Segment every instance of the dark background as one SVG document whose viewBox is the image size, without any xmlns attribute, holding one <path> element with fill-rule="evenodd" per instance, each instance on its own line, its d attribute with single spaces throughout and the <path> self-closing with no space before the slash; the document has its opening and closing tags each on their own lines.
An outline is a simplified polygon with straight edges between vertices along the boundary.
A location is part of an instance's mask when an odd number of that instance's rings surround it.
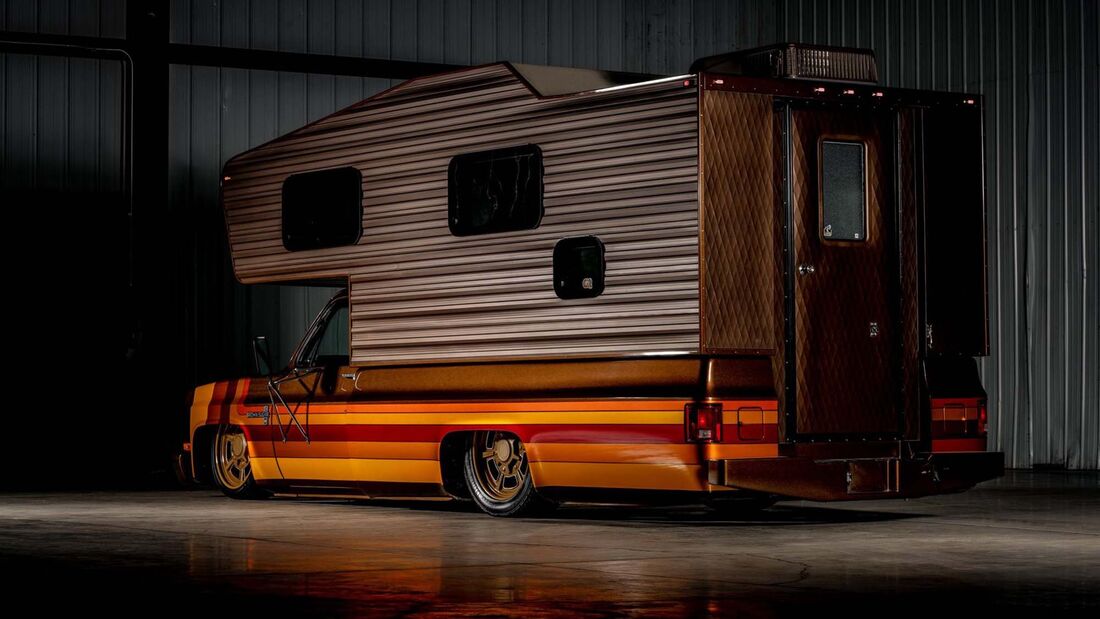
<svg viewBox="0 0 1100 619">
<path fill-rule="evenodd" d="M 273 338 L 276 355 L 283 358 L 332 289 L 238 285 L 231 274 L 217 195 L 221 166 L 227 158 L 410 77 L 462 65 L 504 60 L 672 75 L 684 73 L 694 58 L 785 40 L 874 48 L 883 85 L 973 92 L 984 95 L 991 356 L 980 363 L 990 398 L 992 447 L 1006 451 L 1009 466 L 1100 467 L 1098 288 L 1084 272 L 1098 260 L 1098 9 L 1093 0 L 995 2 L 976 0 L 901 1 L 543 0 L 412 0 L 255 1 L 0 0 L 0 203 L 4 216 L 7 316 L 6 399 L 0 418 L 0 481 L 5 487 L 171 485 L 170 456 L 186 437 L 186 393 L 197 384 L 250 372 L 249 337 L 260 332 Z"/>
</svg>

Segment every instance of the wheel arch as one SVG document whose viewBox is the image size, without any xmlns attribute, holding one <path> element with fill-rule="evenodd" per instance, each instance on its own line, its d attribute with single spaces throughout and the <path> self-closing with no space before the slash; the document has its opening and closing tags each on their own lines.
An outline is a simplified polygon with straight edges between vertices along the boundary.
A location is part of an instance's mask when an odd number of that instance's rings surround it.
<svg viewBox="0 0 1100 619">
<path fill-rule="evenodd" d="M 445 492 L 455 498 L 462 499 L 470 499 L 470 490 L 466 482 L 464 471 L 464 458 L 470 441 L 475 432 L 490 431 L 498 431 L 512 434 L 527 446 L 529 442 L 529 438 L 523 428 L 508 424 L 496 426 L 476 426 L 450 431 L 441 438 L 439 450 L 439 461 L 441 478 Z M 532 482 L 537 489 L 539 480 L 535 470 L 538 467 L 531 467 Z M 528 458 L 530 463 L 535 463 L 528 448 Z"/>
<path fill-rule="evenodd" d="M 192 448 L 191 455 L 193 473 L 195 482 L 206 484 L 213 484 L 214 480 L 211 465 L 211 455 L 212 445 L 217 429 L 217 424 L 206 424 L 195 428 L 191 443 Z"/>
</svg>

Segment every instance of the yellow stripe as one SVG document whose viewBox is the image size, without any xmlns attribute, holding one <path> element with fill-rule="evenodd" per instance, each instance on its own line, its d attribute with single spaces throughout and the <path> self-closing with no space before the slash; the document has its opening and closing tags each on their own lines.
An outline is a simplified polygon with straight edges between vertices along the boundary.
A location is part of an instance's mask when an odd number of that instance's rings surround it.
<svg viewBox="0 0 1100 619">
<path fill-rule="evenodd" d="M 638 463 L 683 465 L 699 463 L 699 449 L 696 445 L 642 444 L 587 444 L 565 443 L 534 443 L 525 445 L 531 461 L 551 462 L 600 463 Z"/>
<path fill-rule="evenodd" d="M 674 413 L 650 411 L 642 412 L 559 411 L 555 412 L 506 413 L 480 412 L 405 414 L 380 413 L 376 414 L 348 414 L 343 422 L 350 425 L 367 424 L 400 425 L 479 425 L 546 424 L 644 424 L 651 425 L 683 423 L 683 413 L 678 411 Z M 340 422 L 334 418 L 333 423 Z"/>
<path fill-rule="evenodd" d="M 323 458 L 279 458 L 279 466 L 285 478 L 330 481 L 361 481 L 423 483 L 441 483 L 440 470 L 438 462 L 430 460 Z M 257 461 L 274 467 L 274 458 L 258 458 L 253 461 L 254 470 Z"/>
<path fill-rule="evenodd" d="M 214 389 L 214 383 L 210 383 L 195 388 L 193 400 L 190 412 L 191 434 L 193 440 L 195 430 L 206 423 L 208 412 L 208 408 L 212 398 Z"/>
<path fill-rule="evenodd" d="M 268 457 L 276 454 L 281 458 L 347 458 L 438 460 L 439 442 L 379 442 L 361 441 L 345 442 L 339 441 L 306 443 L 302 441 L 282 443 L 277 440 L 274 444 L 267 442 L 261 444 L 251 443 L 250 447 L 262 457 Z"/>
<path fill-rule="evenodd" d="M 251 472 L 256 480 L 280 480 L 281 476 L 274 458 L 266 458 L 250 457 Z"/>
<path fill-rule="evenodd" d="M 506 413 L 515 412 L 546 412 L 590 410 L 601 411 L 645 411 L 682 412 L 686 401 L 682 400 L 663 401 L 641 400 L 598 400 L 596 401 L 563 401 L 455 402 L 380 403 L 374 404 L 356 402 L 338 403 L 315 403 L 310 405 L 318 410 L 343 411 L 358 413 L 464 413 L 475 411 Z"/>
<path fill-rule="evenodd" d="M 702 446 L 702 455 L 698 445 L 642 444 L 587 444 L 565 443 L 533 443 L 525 446 L 531 461 L 552 462 L 599 463 L 632 463 L 694 465 L 700 464 L 700 456 L 707 460 L 746 458 L 778 457 L 778 444 L 709 444 Z"/>
<path fill-rule="evenodd" d="M 704 482 L 702 468 L 697 465 L 636 464 L 588 463 L 531 462 L 531 470 L 536 487 L 558 486 L 666 490 L 705 490 L 707 486 Z"/>
<path fill-rule="evenodd" d="M 774 443 L 762 443 L 756 444 L 749 443 L 745 444 L 707 444 L 704 449 L 705 459 L 712 460 L 746 458 L 757 458 L 778 457 L 778 445 Z"/>
</svg>

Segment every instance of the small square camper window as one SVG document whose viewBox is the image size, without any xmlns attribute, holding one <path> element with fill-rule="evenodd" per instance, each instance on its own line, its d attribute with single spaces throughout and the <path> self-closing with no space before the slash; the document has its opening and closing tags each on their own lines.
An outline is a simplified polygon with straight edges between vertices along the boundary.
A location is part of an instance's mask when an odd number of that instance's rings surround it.
<svg viewBox="0 0 1100 619">
<path fill-rule="evenodd" d="M 606 267 L 604 246 L 598 237 L 592 236 L 561 239 L 555 246 L 553 254 L 553 271 L 555 292 L 559 298 L 566 299 L 592 298 L 600 295 L 604 290 L 605 271 Z"/>
<path fill-rule="evenodd" d="M 448 204 L 449 228 L 454 235 L 463 236 L 532 229 L 538 226 L 542 217 L 543 170 L 541 149 L 535 145 L 524 146 L 457 155 L 450 161 L 448 173 Z"/>
<path fill-rule="evenodd" d="M 285 181 L 282 188 L 282 227 L 283 245 L 289 252 L 356 244 L 360 238 L 362 229 L 362 177 L 358 169 L 351 166 L 290 175 Z"/>
<path fill-rule="evenodd" d="M 861 142 L 832 141 L 824 140 L 821 147 L 821 189 L 820 236 L 827 241 L 862 241 L 866 239 L 865 145 Z"/>
</svg>

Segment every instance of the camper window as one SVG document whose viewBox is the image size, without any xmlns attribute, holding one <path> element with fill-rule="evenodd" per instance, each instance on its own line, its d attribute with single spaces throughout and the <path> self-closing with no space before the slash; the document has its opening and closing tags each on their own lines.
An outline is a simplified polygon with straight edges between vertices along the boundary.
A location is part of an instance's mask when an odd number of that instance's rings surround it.
<svg viewBox="0 0 1100 619">
<path fill-rule="evenodd" d="M 362 229 L 362 178 L 359 170 L 351 166 L 290 175 L 285 181 L 282 190 L 282 226 L 283 246 L 290 251 L 297 251 L 351 245 L 358 242 Z"/>
<path fill-rule="evenodd" d="M 606 266 L 604 245 L 597 236 L 587 236 L 562 239 L 555 246 L 553 260 L 554 290 L 560 299 L 594 298 L 603 292 Z"/>
<path fill-rule="evenodd" d="M 543 166 L 541 150 L 535 144 L 457 155 L 451 159 L 448 170 L 448 205 L 449 227 L 453 235 L 460 236 L 505 232 L 537 228 L 542 218 Z"/>
<path fill-rule="evenodd" d="M 823 241 L 852 241 L 861 242 L 866 240 L 865 148 L 863 142 L 823 140 L 821 144 L 820 197 L 820 234 Z"/>
</svg>

